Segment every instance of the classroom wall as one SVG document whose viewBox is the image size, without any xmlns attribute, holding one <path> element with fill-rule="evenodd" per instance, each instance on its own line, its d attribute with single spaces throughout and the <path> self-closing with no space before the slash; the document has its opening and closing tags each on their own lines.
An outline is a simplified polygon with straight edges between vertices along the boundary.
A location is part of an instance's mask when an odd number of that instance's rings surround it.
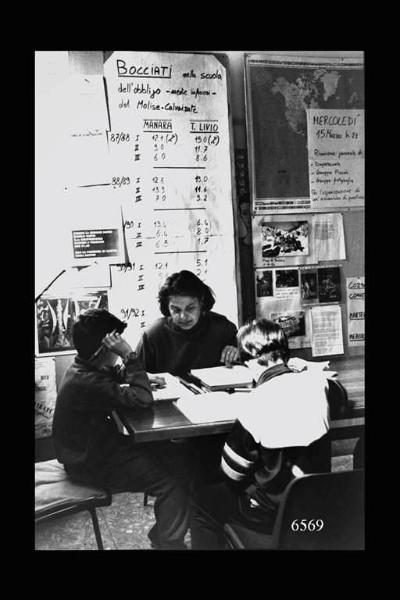
<svg viewBox="0 0 400 600">
<path fill-rule="evenodd" d="M 235 149 L 247 149 L 246 130 L 246 118 L 244 92 L 244 70 L 245 54 L 252 54 L 267 52 L 274 55 L 296 55 L 300 53 L 306 56 L 331 56 L 333 51 L 277 51 L 263 50 L 223 51 L 219 50 L 215 53 L 223 53 L 227 55 L 229 62 L 230 91 L 234 144 Z M 49 114 L 53 115 L 53 122 L 49 124 L 46 133 L 48 143 L 58 135 L 57 122 L 57 110 L 62 111 L 62 84 L 68 68 L 74 72 L 92 74 L 103 73 L 103 51 L 68 51 L 68 65 L 65 59 L 65 52 L 60 51 L 58 75 L 54 64 L 53 75 L 58 81 L 58 95 L 53 93 L 47 102 Z M 343 284 L 348 276 L 359 276 L 364 274 L 364 212 L 361 210 L 343 211 L 347 261 L 334 262 L 342 266 Z M 254 287 L 251 250 L 246 248 L 241 252 L 242 274 L 243 315 L 244 320 L 254 317 Z M 58 184 L 60 173 L 59 166 L 50 174 L 47 168 L 44 173 L 39 160 L 37 178 L 41 184 L 41 190 L 48 194 L 58 194 L 63 193 Z M 56 376 L 58 385 L 67 366 L 72 362 L 74 355 L 56 356 Z M 343 58 L 354 57 L 359 58 L 363 56 L 363 51 L 334 51 L 335 55 Z M 364 354 L 364 347 L 348 349 L 345 343 L 345 355 L 353 355 Z M 311 348 L 294 351 L 296 355 L 311 359 Z M 343 309 L 343 338 L 347 339 L 346 311 Z M 37 276 L 36 287 L 40 290 L 42 285 L 39 270 Z M 54 276 L 65 265 L 54 264 Z M 36 136 L 36 149 L 40 150 L 40 144 L 45 143 Z M 59 215 L 49 215 L 49 223 L 53 217 L 59 219 Z M 60 243 L 60 240 L 52 240 L 50 235 L 50 243 Z M 52 164 L 56 165 L 56 160 L 52 159 Z M 40 262 L 40 252 L 36 259 Z M 40 226 L 36 233 L 40 235 Z M 203 52 L 215 52 L 209 50 Z M 345 298 L 343 286 L 343 297 Z"/>
</svg>

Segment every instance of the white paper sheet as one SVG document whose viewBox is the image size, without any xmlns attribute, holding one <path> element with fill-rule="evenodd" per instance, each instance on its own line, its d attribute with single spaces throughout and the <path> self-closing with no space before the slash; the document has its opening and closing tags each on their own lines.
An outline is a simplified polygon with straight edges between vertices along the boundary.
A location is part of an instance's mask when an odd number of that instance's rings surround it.
<svg viewBox="0 0 400 600">
<path fill-rule="evenodd" d="M 153 377 L 157 376 L 162 377 L 165 381 L 165 387 L 154 389 L 152 389 L 153 398 L 155 402 L 176 401 L 177 399 L 194 395 L 179 381 L 180 380 L 169 373 L 162 372 L 164 373 L 160 373 L 152 374 L 148 373 L 148 377 Z"/>
<path fill-rule="evenodd" d="M 315 262 L 335 260 L 346 260 L 343 221 L 343 215 L 340 213 L 321 213 L 313 216 L 312 224 L 313 238 L 313 243 Z"/>
<path fill-rule="evenodd" d="M 177 408 L 193 423 L 204 423 L 235 420 L 245 404 L 249 399 L 250 392 L 236 392 L 233 394 L 221 391 L 195 395 L 191 397 L 180 398 L 176 403 Z"/>
<path fill-rule="evenodd" d="M 312 330 L 311 339 L 312 356 L 318 356 L 344 354 L 343 343 L 341 305 L 326 305 L 324 306 L 316 306 L 311 308 L 311 326 Z"/>
<path fill-rule="evenodd" d="M 307 126 L 308 142 L 310 195 L 312 208 L 355 207 L 364 206 L 364 110 L 358 109 L 315 109 L 309 108 L 307 112 Z"/>
</svg>

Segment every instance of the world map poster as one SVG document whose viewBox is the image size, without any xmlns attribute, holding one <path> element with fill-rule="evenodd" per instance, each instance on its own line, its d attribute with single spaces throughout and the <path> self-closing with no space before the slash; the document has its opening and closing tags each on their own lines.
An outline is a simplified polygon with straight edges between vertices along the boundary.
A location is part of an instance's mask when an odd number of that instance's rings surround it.
<svg viewBox="0 0 400 600">
<path fill-rule="evenodd" d="M 310 130 L 310 111 L 333 111 L 337 116 L 335 125 L 340 122 L 341 111 L 360 111 L 363 116 L 364 102 L 364 75 L 362 59 L 300 57 L 283 57 L 263 55 L 247 55 L 246 60 L 246 95 L 252 187 L 253 213 L 268 214 L 283 212 L 304 212 L 312 210 L 323 210 L 324 206 L 313 205 L 310 189 L 310 152 L 319 148 L 319 138 L 309 140 Z M 317 135 L 324 140 L 320 152 L 329 152 L 330 134 L 334 139 L 334 151 L 338 152 L 338 131 L 329 127 L 329 120 L 322 117 L 322 122 L 328 125 Z M 355 142 L 343 132 L 342 148 L 348 149 Z M 360 163 L 361 153 L 357 154 L 357 170 L 364 167 Z M 362 179 L 363 173 L 358 172 L 357 183 Z M 344 206 L 346 199 L 336 205 Z M 350 173 L 355 171 L 347 164 Z M 332 186 L 335 175 L 332 171 Z"/>
</svg>

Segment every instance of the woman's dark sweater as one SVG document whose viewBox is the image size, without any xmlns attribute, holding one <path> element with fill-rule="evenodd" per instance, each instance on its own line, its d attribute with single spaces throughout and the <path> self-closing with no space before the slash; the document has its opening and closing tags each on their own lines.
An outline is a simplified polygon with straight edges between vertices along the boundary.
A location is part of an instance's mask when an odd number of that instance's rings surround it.
<svg viewBox="0 0 400 600">
<path fill-rule="evenodd" d="M 151 373 L 164 372 L 169 372 L 175 375 L 182 375 L 193 368 L 204 368 L 218 366 L 223 348 L 228 345 L 237 346 L 236 337 L 237 327 L 224 316 L 213 312 L 209 312 L 200 317 L 199 321 L 191 330 L 185 331 L 176 326 L 172 321 L 171 317 L 164 317 L 157 320 L 144 332 L 136 350 L 144 365 L 146 370 Z"/>
</svg>

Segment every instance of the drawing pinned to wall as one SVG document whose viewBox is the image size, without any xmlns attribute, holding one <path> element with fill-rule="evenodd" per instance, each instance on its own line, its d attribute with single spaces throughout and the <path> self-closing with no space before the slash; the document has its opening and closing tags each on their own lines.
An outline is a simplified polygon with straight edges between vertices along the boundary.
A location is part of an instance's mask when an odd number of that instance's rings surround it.
<svg viewBox="0 0 400 600">
<path fill-rule="evenodd" d="M 90 308 L 104 308 L 108 309 L 108 294 L 107 290 L 78 290 L 69 296 L 59 297 L 51 295 L 41 297 L 36 304 L 36 355 L 68 354 L 75 351 L 72 339 L 73 324 L 76 317 L 82 312 Z"/>
<path fill-rule="evenodd" d="M 318 268 L 318 290 L 319 302 L 341 302 L 341 282 L 340 267 L 328 267 L 326 268 Z"/>
</svg>

